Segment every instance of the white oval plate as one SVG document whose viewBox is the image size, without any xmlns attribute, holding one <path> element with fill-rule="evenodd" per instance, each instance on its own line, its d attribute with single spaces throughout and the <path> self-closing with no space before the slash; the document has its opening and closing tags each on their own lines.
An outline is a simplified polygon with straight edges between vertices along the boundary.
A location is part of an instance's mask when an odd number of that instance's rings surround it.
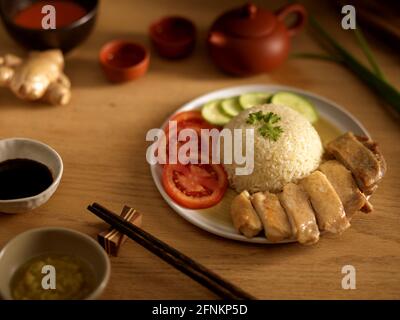
<svg viewBox="0 0 400 320">
<path fill-rule="evenodd" d="M 369 137 L 369 133 L 367 131 L 358 120 L 343 108 L 331 101 L 315 94 L 291 87 L 276 85 L 247 85 L 243 86 L 233 87 L 215 91 L 201 96 L 187 103 L 177 110 L 176 113 L 198 109 L 204 104 L 212 100 L 236 96 L 250 92 L 262 92 L 273 93 L 279 91 L 287 91 L 296 93 L 304 96 L 312 102 L 321 116 L 338 128 L 341 132 L 351 131 L 359 135 L 365 135 Z M 159 191 L 170 207 L 186 220 L 200 228 L 218 236 L 239 241 L 256 243 L 273 244 L 264 237 L 260 236 L 249 239 L 238 233 L 234 228 L 232 224 L 215 218 L 215 215 L 207 214 L 207 210 L 193 210 L 185 208 L 175 203 L 166 193 L 162 185 L 162 167 L 157 164 L 150 166 L 152 177 Z M 167 120 L 163 123 L 162 128 L 166 125 Z M 287 240 L 286 242 L 292 242 L 295 240 Z"/>
</svg>

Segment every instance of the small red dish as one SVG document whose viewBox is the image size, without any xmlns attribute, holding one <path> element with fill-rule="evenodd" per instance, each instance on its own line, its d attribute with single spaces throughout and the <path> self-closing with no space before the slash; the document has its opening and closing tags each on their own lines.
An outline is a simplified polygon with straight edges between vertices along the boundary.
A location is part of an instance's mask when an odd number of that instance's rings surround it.
<svg viewBox="0 0 400 320">
<path fill-rule="evenodd" d="M 105 44 L 100 51 L 99 57 L 100 63 L 105 74 L 109 81 L 114 82 L 123 82 L 137 79 L 145 74 L 148 69 L 150 59 L 150 55 L 147 49 L 143 46 L 137 43 L 123 40 L 115 40 Z"/>
<path fill-rule="evenodd" d="M 192 21 L 186 18 L 179 16 L 170 16 L 168 17 L 164 17 L 152 24 L 149 29 L 150 37 L 155 48 L 159 55 L 166 58 L 175 59 L 186 57 L 192 52 L 195 46 L 196 38 L 196 28 Z"/>
</svg>

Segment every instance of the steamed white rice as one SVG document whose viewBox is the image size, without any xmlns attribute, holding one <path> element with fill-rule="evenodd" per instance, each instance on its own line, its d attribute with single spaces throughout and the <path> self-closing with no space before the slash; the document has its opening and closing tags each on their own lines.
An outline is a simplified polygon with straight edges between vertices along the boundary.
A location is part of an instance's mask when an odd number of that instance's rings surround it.
<svg viewBox="0 0 400 320">
<path fill-rule="evenodd" d="M 300 179 L 308 175 L 319 166 L 323 152 L 323 147 L 318 133 L 305 117 L 296 111 L 284 106 L 278 106 L 270 104 L 253 107 L 242 112 L 231 120 L 225 127 L 230 130 L 239 129 L 255 128 L 254 133 L 254 170 L 252 174 L 248 175 L 235 175 L 235 169 L 245 165 L 227 164 L 223 164 L 228 175 L 229 181 L 232 188 L 239 192 L 247 190 L 251 193 L 263 191 L 279 192 L 284 185 L 290 182 L 296 182 Z M 259 126 L 245 123 L 249 114 L 257 111 L 261 111 L 265 114 L 271 112 L 279 115 L 281 119 L 276 125 L 282 126 L 283 132 L 276 142 L 262 136 L 256 128 Z M 245 130 L 242 131 L 243 141 L 245 141 Z M 245 148 L 243 145 L 243 156 L 245 153 Z"/>
</svg>

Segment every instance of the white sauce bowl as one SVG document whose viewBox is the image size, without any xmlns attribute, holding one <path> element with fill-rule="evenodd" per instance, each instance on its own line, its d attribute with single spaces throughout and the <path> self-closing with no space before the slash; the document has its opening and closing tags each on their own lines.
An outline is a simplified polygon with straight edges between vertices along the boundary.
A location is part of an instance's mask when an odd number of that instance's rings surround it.
<svg viewBox="0 0 400 320">
<path fill-rule="evenodd" d="M 31 259 L 38 256 L 49 253 L 74 256 L 88 263 L 94 274 L 94 285 L 93 289 L 85 299 L 90 300 L 99 298 L 106 287 L 109 280 L 111 269 L 110 262 L 107 253 L 94 239 L 85 234 L 71 229 L 55 227 L 43 227 L 29 230 L 18 235 L 9 241 L 0 252 L 0 298 L 8 300 L 13 299 L 11 291 L 11 282 L 16 271 L 25 263 Z"/>
</svg>

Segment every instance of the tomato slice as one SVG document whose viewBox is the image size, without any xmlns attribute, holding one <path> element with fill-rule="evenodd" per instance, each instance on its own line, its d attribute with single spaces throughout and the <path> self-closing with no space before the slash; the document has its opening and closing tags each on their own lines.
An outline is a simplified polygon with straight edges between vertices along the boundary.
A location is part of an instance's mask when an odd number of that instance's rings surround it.
<svg viewBox="0 0 400 320">
<path fill-rule="evenodd" d="M 203 118 L 200 111 L 188 111 L 186 112 L 182 112 L 175 115 L 168 120 L 171 121 L 176 121 L 177 123 L 177 130 L 178 134 L 182 129 L 190 128 L 197 129 L 214 129 L 212 128 L 220 129 L 220 128 L 210 124 Z M 164 131 L 165 131 L 167 135 L 169 131 L 169 122 L 165 126 Z"/>
<path fill-rule="evenodd" d="M 173 121 L 182 122 L 184 121 L 197 122 L 206 122 L 202 116 L 200 111 L 195 111 L 197 110 L 193 111 L 187 111 L 178 113 L 173 116 L 168 120 Z"/>
<path fill-rule="evenodd" d="M 175 202 L 184 207 L 192 209 L 200 209 L 212 207 L 221 201 L 226 191 L 228 183 L 226 174 L 222 166 L 218 164 L 189 164 L 185 165 L 179 164 L 166 164 L 163 169 L 162 182 L 166 192 Z"/>
<path fill-rule="evenodd" d="M 175 115 L 168 121 L 177 121 L 177 137 L 182 129 L 192 129 L 197 132 L 198 142 L 198 150 L 199 150 L 198 154 L 200 155 L 200 151 L 201 141 L 200 139 L 201 129 L 207 129 L 209 130 L 216 129 L 220 130 L 220 127 L 215 126 L 210 124 L 204 120 L 202 116 L 200 111 L 189 111 L 185 112 L 182 112 Z M 168 122 L 164 130 L 167 139 L 166 144 L 166 148 L 165 150 L 167 158 L 168 163 L 169 146 L 172 141 L 169 141 L 169 124 Z M 177 147 L 179 153 L 179 148 L 187 142 L 187 141 L 177 141 Z M 211 154 L 212 147 L 210 146 L 209 154 Z M 160 149 L 159 152 L 163 152 Z"/>
</svg>

